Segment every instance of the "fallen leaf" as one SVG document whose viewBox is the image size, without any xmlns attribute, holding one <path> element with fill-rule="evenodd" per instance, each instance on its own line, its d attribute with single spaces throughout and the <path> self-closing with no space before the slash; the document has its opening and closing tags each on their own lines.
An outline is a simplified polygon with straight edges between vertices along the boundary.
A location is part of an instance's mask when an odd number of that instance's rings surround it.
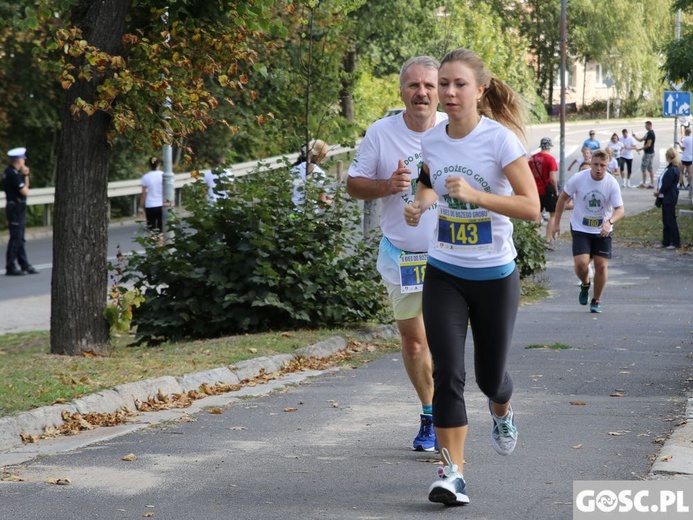
<svg viewBox="0 0 693 520">
<path fill-rule="evenodd" d="M 69 477 L 64 477 L 62 478 L 51 478 L 46 481 L 47 483 L 55 485 L 67 485 L 71 484 L 71 481 Z"/>
<path fill-rule="evenodd" d="M 668 462 L 673 459 L 673 455 L 668 455 L 666 456 L 661 458 L 661 461 L 664 462 Z"/>
<path fill-rule="evenodd" d="M 611 431 L 613 432 L 609 432 L 606 434 L 613 436 L 621 436 L 627 434 L 625 433 L 629 433 L 629 431 Z"/>
<path fill-rule="evenodd" d="M 297 411 L 297 408 L 291 407 L 288 407 L 284 408 L 285 413 L 286 412 L 290 412 Z"/>
<path fill-rule="evenodd" d="M 616 391 L 612 393 L 609 395 L 612 397 L 625 397 L 626 395 L 624 392 L 620 391 Z"/>
<path fill-rule="evenodd" d="M 153 517 L 154 515 L 154 513 L 152 512 L 148 512 L 143 514 L 143 517 Z"/>
<path fill-rule="evenodd" d="M 0 477 L 0 481 L 11 482 L 22 482 L 25 480 L 24 479 L 17 475 L 13 474 L 8 474 L 10 475 L 6 475 L 1 478 Z"/>
<path fill-rule="evenodd" d="M 210 414 L 223 414 L 223 410 L 219 408 L 214 408 L 210 409 Z"/>
<path fill-rule="evenodd" d="M 245 427 L 239 426 L 235 426 L 228 428 L 233 431 L 245 431 L 246 429 Z"/>
<path fill-rule="evenodd" d="M 581 401 L 572 401 L 568 404 L 576 406 L 585 406 L 586 404 L 585 402 Z"/>
<path fill-rule="evenodd" d="M 129 453 L 122 458 L 123 461 L 133 461 L 137 460 L 137 458 L 135 454 L 131 453 Z"/>
<path fill-rule="evenodd" d="M 578 444 L 571 447 L 574 449 L 581 449 L 583 445 L 582 444 Z"/>
</svg>

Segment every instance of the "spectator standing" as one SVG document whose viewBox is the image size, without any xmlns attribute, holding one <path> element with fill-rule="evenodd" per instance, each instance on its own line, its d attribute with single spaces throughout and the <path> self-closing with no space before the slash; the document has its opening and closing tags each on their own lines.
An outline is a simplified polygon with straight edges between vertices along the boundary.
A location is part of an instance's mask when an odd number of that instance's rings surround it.
<svg viewBox="0 0 693 520">
<path fill-rule="evenodd" d="M 568 198 L 573 197 L 574 207 L 570 220 L 570 225 L 572 236 L 572 250 L 574 261 L 574 270 L 581 283 L 579 297 L 579 304 L 584 305 L 590 304 L 590 311 L 594 313 L 602 313 L 601 300 L 607 281 L 608 260 L 612 255 L 612 238 L 614 224 L 625 215 L 620 188 L 616 180 L 607 173 L 608 160 L 606 152 L 598 150 L 593 153 L 590 169 L 577 173 L 568 180 L 558 200 L 553 230 L 553 236 L 560 234 L 560 221 Z M 591 286 L 589 265 L 592 259 L 594 263 L 594 288 L 592 300 L 589 300 L 589 291 Z"/>
<path fill-rule="evenodd" d="M 203 180 L 208 187 L 207 192 L 207 199 L 210 204 L 214 204 L 218 199 L 223 197 L 226 195 L 219 192 L 217 184 L 221 179 L 222 182 L 228 182 L 232 180 L 232 176 L 231 171 L 224 168 L 225 160 L 223 156 L 219 155 L 215 157 L 213 165 L 210 170 L 205 172 Z"/>
<path fill-rule="evenodd" d="M 163 171 L 160 169 L 162 165 L 162 161 L 156 157 L 151 157 L 148 162 L 149 171 L 143 175 L 140 183 L 142 187 L 140 202 L 140 213 L 145 215 L 147 228 L 151 231 L 156 232 L 163 232 Z"/>
<path fill-rule="evenodd" d="M 683 188 L 687 187 L 690 188 L 692 179 L 693 149 L 693 138 L 690 126 L 687 126 L 684 131 L 685 136 L 682 139 L 679 144 L 682 150 L 681 161 L 682 165 L 679 182 L 679 187 Z"/>
<path fill-rule="evenodd" d="M 667 167 L 658 180 L 658 186 L 654 194 L 657 202 L 656 205 L 661 206 L 663 229 L 663 236 L 661 244 L 655 247 L 671 250 L 679 248 L 681 244 L 679 230 L 676 217 L 676 206 L 679 194 L 677 183 L 680 177 L 678 155 L 675 149 L 672 147 L 666 150 L 665 157 L 668 163 Z M 691 129 L 686 129 L 689 133 Z"/>
<path fill-rule="evenodd" d="M 634 133 L 633 136 L 638 142 L 644 142 L 644 146 L 639 149 L 643 152 L 643 157 L 641 165 L 642 179 L 642 183 L 637 187 L 643 189 L 654 189 L 654 170 L 653 166 L 655 151 L 655 143 L 656 137 L 653 129 L 653 125 L 651 121 L 645 122 L 646 133 L 642 138 L 638 138 Z M 647 183 L 647 174 L 649 171 L 649 183 Z"/>
<path fill-rule="evenodd" d="M 547 249 L 554 250 L 555 248 L 552 244 L 551 230 L 555 216 L 555 211 L 558 194 L 558 181 L 557 179 L 558 167 L 556 160 L 550 153 L 552 146 L 552 142 L 550 138 L 546 137 L 541 139 L 540 144 L 540 151 L 533 155 L 528 162 L 536 183 L 538 191 L 540 203 L 540 211 L 545 211 L 549 213 L 549 217 L 546 228 L 545 240 Z"/>
<path fill-rule="evenodd" d="M 26 203 L 30 188 L 30 170 L 26 165 L 26 148 L 21 147 L 8 150 L 10 164 L 4 171 L 2 181 L 3 187 L 6 197 L 6 205 L 5 209 L 9 230 L 9 239 L 6 254 L 6 276 L 21 276 L 27 274 L 35 274 L 39 272 L 29 263 L 25 249 Z"/>
<path fill-rule="evenodd" d="M 638 149 L 635 141 L 627 129 L 623 129 L 620 141 L 623 145 L 620 156 L 621 163 L 620 168 L 622 176 L 624 182 L 623 186 L 630 188 L 634 188 L 637 186 L 632 186 L 630 181 L 632 173 L 632 167 L 634 156 L 633 152 Z M 627 170 L 627 177 L 626 174 L 626 168 Z"/>
<path fill-rule="evenodd" d="M 416 194 L 421 161 L 421 138 L 434 126 L 447 118 L 444 114 L 437 112 L 438 100 L 437 88 L 439 63 L 433 57 L 421 56 L 410 59 L 402 66 L 399 77 L 401 98 L 405 106 L 405 112 L 376 121 L 368 130 L 348 171 L 347 192 L 353 197 L 366 200 L 382 199 L 382 211 L 380 225 L 383 235 L 379 248 L 378 268 L 388 292 L 394 315 L 402 340 L 402 354 L 406 371 L 422 405 L 419 431 L 411 446 L 416 451 L 434 451 L 436 441 L 432 418 L 433 392 L 432 364 L 423 321 L 421 284 L 409 282 L 408 269 L 416 270 L 421 275 L 425 269 L 425 256 L 436 222 L 436 213 L 434 208 L 424 214 L 418 229 L 407 226 L 402 216 L 405 206 L 413 202 Z M 417 264 L 407 268 L 399 262 L 405 253 L 421 253 L 410 258 L 420 258 Z"/>
<path fill-rule="evenodd" d="M 626 187 L 626 181 L 625 176 L 623 173 L 623 163 L 621 159 L 621 153 L 624 146 L 620 140 L 618 134 L 614 132 L 611 137 L 609 142 L 607 143 L 606 150 L 611 149 L 613 153 L 613 157 L 616 159 L 617 163 L 618 172 L 621 177 L 622 187 Z"/>
<path fill-rule="evenodd" d="M 439 69 L 438 92 L 442 107 L 448 115 L 448 123 L 436 126 L 422 138 L 422 168 L 415 202 L 403 208 L 407 223 L 415 227 L 434 205 L 438 205 L 437 230 L 430 245 L 423 296 L 423 314 L 434 366 L 433 418 L 444 467 L 438 471 L 439 478 L 428 489 L 428 500 L 450 506 L 469 504 L 463 472 L 468 421 L 464 395 L 466 377 L 465 344 L 469 323 L 474 339 L 474 364 L 477 384 L 487 398 L 492 421 L 491 442 L 497 454 L 508 455 L 515 449 L 518 434 L 510 401 L 513 393 L 513 381 L 507 369 L 507 361 L 519 300 L 520 287 L 511 218 L 534 220 L 539 212 L 539 196 L 527 160 L 526 150 L 516 134 L 524 134 L 521 102 L 509 86 L 491 75 L 478 55 L 468 49 L 457 49 L 446 54 Z"/>
<path fill-rule="evenodd" d="M 327 156 L 329 149 L 328 145 L 322 140 L 317 139 L 310 142 L 305 161 L 294 166 L 291 171 L 293 178 L 293 188 L 292 201 L 297 208 L 303 207 L 306 203 L 306 199 L 305 195 L 307 184 L 312 183 L 320 188 L 321 191 L 318 197 L 317 203 L 323 205 L 329 205 L 332 201 L 323 190 L 327 177 L 325 171 L 318 166 Z"/>
<path fill-rule="evenodd" d="M 595 138 L 595 131 L 590 129 L 589 134 L 589 138 L 584 141 L 583 143 L 583 147 L 587 147 L 588 148 L 592 151 L 599 149 L 600 149 L 600 142 L 596 139 Z"/>
</svg>

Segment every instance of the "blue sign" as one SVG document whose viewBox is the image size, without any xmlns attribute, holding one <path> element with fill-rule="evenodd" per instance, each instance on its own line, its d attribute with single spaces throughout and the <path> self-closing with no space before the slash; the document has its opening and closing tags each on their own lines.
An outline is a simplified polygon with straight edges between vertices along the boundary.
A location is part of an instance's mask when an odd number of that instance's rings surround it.
<svg viewBox="0 0 693 520">
<path fill-rule="evenodd" d="M 665 91 L 663 101 L 663 117 L 691 116 L 691 92 L 669 91 Z"/>
</svg>

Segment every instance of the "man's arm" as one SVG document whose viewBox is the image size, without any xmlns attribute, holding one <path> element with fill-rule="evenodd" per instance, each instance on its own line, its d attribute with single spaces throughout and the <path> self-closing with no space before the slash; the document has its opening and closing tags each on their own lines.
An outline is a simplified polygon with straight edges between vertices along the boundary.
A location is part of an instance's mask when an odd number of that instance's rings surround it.
<svg viewBox="0 0 693 520">
<path fill-rule="evenodd" d="M 563 190 L 560 195 L 557 202 L 554 220 L 554 224 L 553 228 L 550 233 L 550 237 L 555 237 L 560 234 L 560 223 L 562 215 L 565 209 L 565 205 L 570 198 L 570 196 Z"/>
<path fill-rule="evenodd" d="M 355 177 L 349 176 L 347 179 L 347 193 L 354 198 L 365 200 L 373 200 L 402 192 L 408 190 L 411 184 L 410 176 L 411 170 L 405 167 L 402 159 L 398 163 L 398 168 L 394 171 L 389 179 L 371 179 L 363 177 Z"/>
<path fill-rule="evenodd" d="M 555 193 L 559 193 L 558 186 L 558 172 L 556 169 L 555 171 L 551 171 L 549 174 L 549 183 L 554 187 Z"/>
</svg>

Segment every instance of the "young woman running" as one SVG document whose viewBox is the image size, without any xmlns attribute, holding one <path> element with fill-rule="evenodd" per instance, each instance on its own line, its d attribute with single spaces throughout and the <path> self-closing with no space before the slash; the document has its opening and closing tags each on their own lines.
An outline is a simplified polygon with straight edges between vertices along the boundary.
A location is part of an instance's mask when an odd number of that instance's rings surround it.
<svg viewBox="0 0 693 520">
<path fill-rule="evenodd" d="M 468 321 L 474 338 L 474 361 L 477 384 L 487 397 L 492 419 L 491 439 L 494 449 L 503 456 L 512 453 L 517 440 L 517 431 L 510 402 L 514 385 L 506 365 L 520 294 L 519 275 L 514 261 L 516 254 L 510 217 L 535 221 L 540 211 L 538 192 L 526 158 L 526 151 L 518 137 L 524 130 L 520 102 L 510 87 L 490 75 L 480 57 L 470 50 L 458 49 L 448 53 L 441 62 L 438 78 L 439 100 L 449 119 L 447 124 L 440 124 L 422 138 L 423 164 L 415 201 L 405 208 L 404 216 L 409 225 L 416 226 L 423 212 L 434 203 L 438 203 L 438 225 L 430 247 L 423 293 L 423 315 L 434 365 L 433 422 L 445 466 L 439 470 L 440 478 L 429 487 L 429 500 L 451 506 L 467 504 L 469 500 L 463 475 L 464 451 L 468 420 L 464 401 L 465 378 L 464 352 Z"/>
</svg>

